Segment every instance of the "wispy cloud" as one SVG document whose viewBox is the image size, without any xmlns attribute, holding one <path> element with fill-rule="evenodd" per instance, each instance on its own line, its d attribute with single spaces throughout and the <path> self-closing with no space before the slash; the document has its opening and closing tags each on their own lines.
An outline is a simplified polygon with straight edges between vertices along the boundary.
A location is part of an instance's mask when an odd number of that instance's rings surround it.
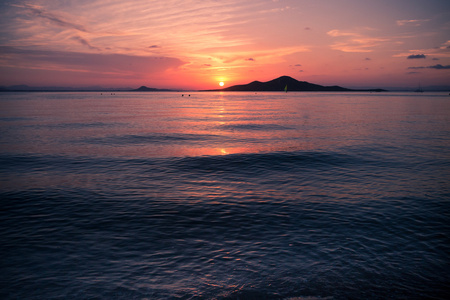
<svg viewBox="0 0 450 300">
<path fill-rule="evenodd" d="M 262 10 L 259 12 L 263 14 L 272 13 L 276 13 L 286 11 L 292 9 L 290 6 L 285 6 L 283 7 L 278 7 L 266 10 Z"/>
<path fill-rule="evenodd" d="M 64 3 L 39 0 L 34 4 L 14 4 L 16 11 L 15 45 L 20 46 L 35 44 L 42 44 L 43 38 L 48 48 L 56 48 L 68 41 L 72 41 L 91 50 L 109 50 L 117 53 L 125 50 L 130 54 L 143 55 L 154 45 L 165 46 L 158 50 L 172 56 L 182 53 L 189 57 L 189 53 L 221 45 L 235 46 L 248 44 L 252 41 L 232 29 L 243 25 L 251 20 L 250 12 L 255 10 L 259 4 L 241 2 L 236 0 L 222 2 L 216 1 L 173 0 L 157 1 L 136 0 L 128 2 L 114 0 L 90 1 L 75 3 L 70 2 Z M 39 39 L 37 35 L 44 37 Z"/>
<path fill-rule="evenodd" d="M 291 47 L 284 47 L 274 48 L 262 50 L 236 50 L 230 49 L 226 51 L 222 51 L 219 49 L 212 49 L 205 54 L 204 57 L 215 61 L 221 64 L 232 64 L 241 66 L 242 60 L 253 60 L 253 62 L 263 64 L 275 64 L 283 61 L 284 57 L 295 53 L 308 52 L 312 51 L 308 47 L 304 46 L 295 46 Z"/>
<path fill-rule="evenodd" d="M 397 20 L 396 22 L 398 26 L 413 26 L 415 27 L 420 26 L 424 23 L 430 21 L 430 19 L 412 19 L 408 20 Z"/>
<path fill-rule="evenodd" d="M 16 4 L 12 5 L 15 6 L 20 7 L 25 9 L 33 16 L 44 19 L 60 27 L 74 29 L 83 32 L 89 32 L 82 24 L 78 24 L 75 22 L 68 20 L 61 16 L 55 13 L 50 12 L 37 5 L 29 4 L 20 5 Z"/>
<path fill-rule="evenodd" d="M 335 29 L 327 32 L 327 34 L 333 37 L 350 36 L 359 36 L 359 34 L 351 32 L 344 32 L 340 30 Z"/>
<path fill-rule="evenodd" d="M 94 47 L 96 46 L 90 45 L 92 44 L 85 39 L 79 36 L 75 36 L 73 37 L 72 38 L 72 39 L 77 41 L 81 44 L 89 48 L 89 49 L 96 50 L 102 50 L 98 47 Z"/>
<path fill-rule="evenodd" d="M 357 32 L 347 32 L 335 29 L 327 32 L 328 35 L 335 38 L 342 38 L 344 41 L 336 42 L 330 46 L 332 49 L 337 50 L 344 52 L 358 52 L 362 53 L 367 52 L 372 52 L 374 47 L 380 46 L 383 43 L 392 40 L 388 38 L 376 37 L 371 37 L 361 34 Z"/>
<path fill-rule="evenodd" d="M 405 57 L 416 56 L 425 55 L 421 53 L 427 53 L 426 57 L 427 56 L 436 56 L 444 58 L 450 58 L 450 40 L 449 40 L 436 47 L 424 49 L 421 49 L 409 50 L 409 52 L 405 52 L 394 55 L 394 57 Z M 423 58 L 421 57 L 415 57 L 418 58 Z"/>
</svg>

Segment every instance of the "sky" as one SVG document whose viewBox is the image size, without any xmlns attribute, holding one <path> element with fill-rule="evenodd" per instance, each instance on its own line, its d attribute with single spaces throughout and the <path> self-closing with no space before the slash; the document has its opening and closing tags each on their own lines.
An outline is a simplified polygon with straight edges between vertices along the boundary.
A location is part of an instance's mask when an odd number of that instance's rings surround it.
<svg viewBox="0 0 450 300">
<path fill-rule="evenodd" d="M 304 81 L 324 85 L 338 85 L 350 88 L 383 88 L 440 85 L 450 86 L 450 0 L 196 0 L 40 0 L 26 1 L 0 0 L 0 86 L 25 84 L 31 86 L 61 86 L 84 87 L 91 86 L 136 88 L 143 85 L 156 88 L 203 89 L 219 88 L 221 80 L 226 86 L 248 83 L 255 80 L 266 81 L 285 75 Z"/>
</svg>

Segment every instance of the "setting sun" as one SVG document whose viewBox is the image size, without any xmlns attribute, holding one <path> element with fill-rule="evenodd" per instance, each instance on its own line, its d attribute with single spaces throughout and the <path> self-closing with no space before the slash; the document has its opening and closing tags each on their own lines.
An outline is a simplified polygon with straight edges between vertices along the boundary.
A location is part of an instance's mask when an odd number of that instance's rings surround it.
<svg viewBox="0 0 450 300">
<path fill-rule="evenodd" d="M 222 82 L 219 82 L 220 87 L 221 86 L 224 86 L 224 82 L 220 81 Z"/>
</svg>

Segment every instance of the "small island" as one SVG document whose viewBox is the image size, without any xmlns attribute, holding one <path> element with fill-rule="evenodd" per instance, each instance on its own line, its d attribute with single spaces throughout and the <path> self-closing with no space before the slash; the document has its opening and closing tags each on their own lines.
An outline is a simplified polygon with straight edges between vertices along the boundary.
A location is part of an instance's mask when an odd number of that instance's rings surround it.
<svg viewBox="0 0 450 300">
<path fill-rule="evenodd" d="M 174 91 L 169 89 L 163 89 L 151 88 L 144 86 L 142 86 L 137 89 L 130 90 L 132 91 L 147 92 L 153 92 L 170 91 Z"/>
</svg>

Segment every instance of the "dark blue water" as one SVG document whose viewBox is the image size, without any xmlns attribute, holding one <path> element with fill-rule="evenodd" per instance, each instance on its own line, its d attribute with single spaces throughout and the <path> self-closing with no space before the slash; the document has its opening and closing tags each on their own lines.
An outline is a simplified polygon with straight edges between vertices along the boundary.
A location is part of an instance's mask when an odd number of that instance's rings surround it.
<svg viewBox="0 0 450 300">
<path fill-rule="evenodd" d="M 450 293 L 450 98 L 444 94 L 272 93 L 197 93 L 187 99 L 176 93 L 130 93 L 104 96 L 93 93 L 6 93 L 0 95 L 0 226 L 1 268 L 0 295 L 2 299 L 365 299 L 446 299 Z"/>
</svg>

